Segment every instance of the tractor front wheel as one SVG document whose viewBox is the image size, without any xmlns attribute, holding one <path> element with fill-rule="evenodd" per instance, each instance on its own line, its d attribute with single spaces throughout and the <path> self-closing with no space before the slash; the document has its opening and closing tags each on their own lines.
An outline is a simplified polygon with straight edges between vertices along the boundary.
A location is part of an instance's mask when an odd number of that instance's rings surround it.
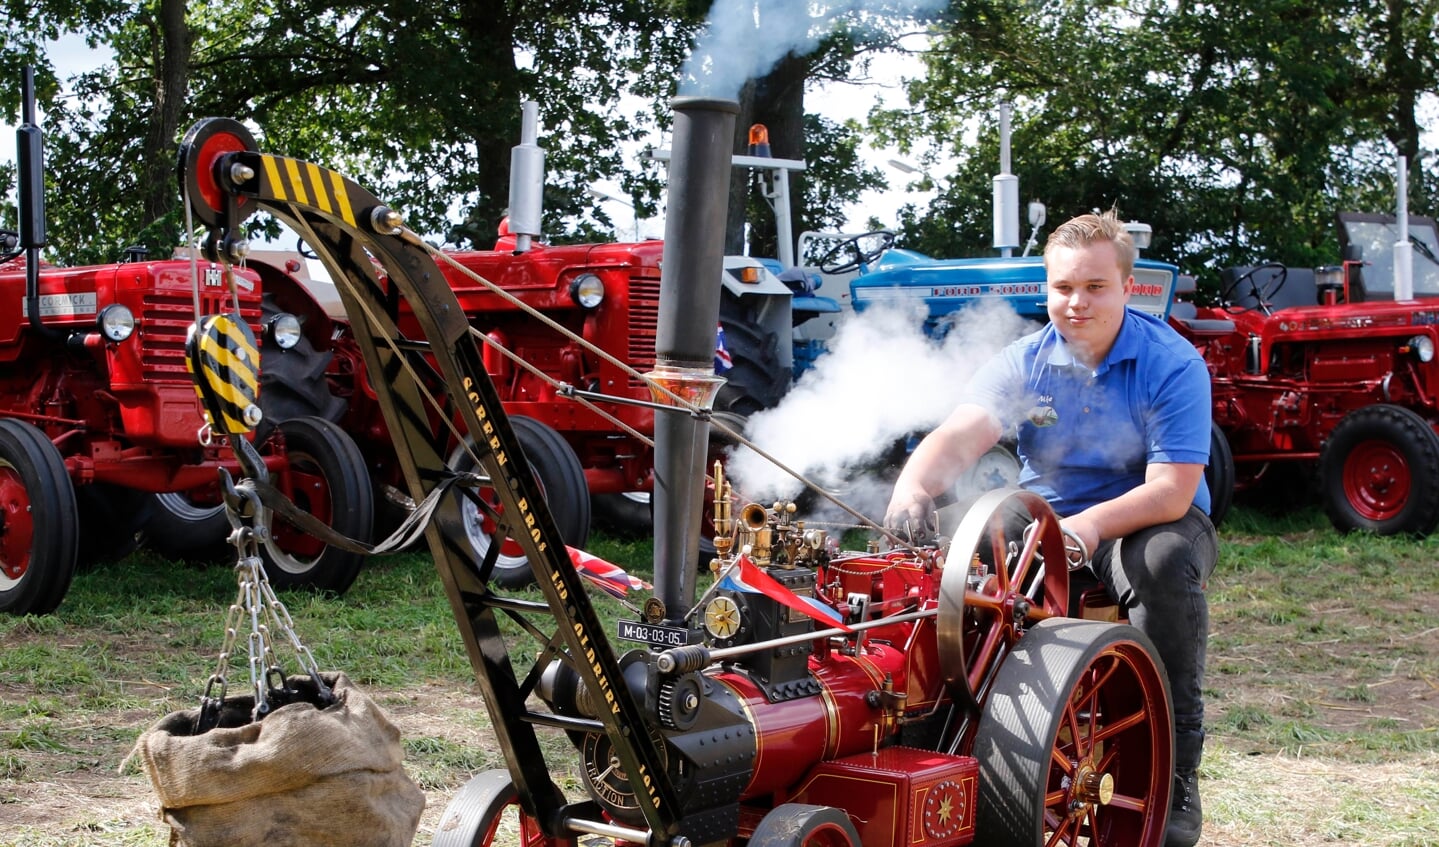
<svg viewBox="0 0 1439 847">
<path fill-rule="evenodd" d="M 1344 532 L 1363 530 L 1382 535 L 1406 534 L 1429 535 L 1439 523 L 1439 488 L 1431 484 L 1439 475 L 1439 436 L 1425 419 L 1405 407 L 1378 403 L 1349 413 L 1333 430 L 1320 455 L 1320 485 L 1326 512 L 1335 527 Z"/>
<path fill-rule="evenodd" d="M 277 428 L 284 438 L 286 467 L 276 484 L 295 505 L 346 537 L 362 542 L 370 541 L 374 522 L 374 499 L 364 456 L 348 433 L 337 424 L 318 417 L 300 417 L 280 423 Z M 327 544 L 276 516 L 262 551 L 268 578 L 276 588 L 303 587 L 341 595 L 353 584 L 366 556 Z"/>
<path fill-rule="evenodd" d="M 516 415 L 509 420 L 563 539 L 568 546 L 583 547 L 588 540 L 591 521 L 590 498 L 583 467 L 574 451 L 559 433 L 538 420 Z M 497 537 L 498 525 L 494 518 L 468 497 L 479 496 L 497 513 L 503 510 L 492 488 L 482 487 L 476 492 L 459 491 L 464 527 L 478 561 L 483 561 L 493 544 L 499 543 L 500 547 L 491 578 L 498 585 L 508 588 L 523 588 L 534 580 L 527 556 L 519 543 L 508 537 Z M 450 468 L 460 472 L 472 472 L 477 468 L 471 450 L 457 449 L 450 459 Z"/>
<path fill-rule="evenodd" d="M 985 701 L 972 752 L 980 764 L 975 843 L 992 847 L 1087 844 L 1091 847 L 1158 847 L 1164 843 L 1173 779 L 1173 726 L 1167 681 L 1147 638 L 1131 626 L 1053 617 L 1032 627 L 1003 662 Z"/>
<path fill-rule="evenodd" d="M 0 612 L 15 614 L 45 614 L 54 610 L 64 598 L 76 569 L 78 534 L 74 489 L 59 451 L 47 437 L 33 425 L 14 419 L 0 419 Z"/>
</svg>

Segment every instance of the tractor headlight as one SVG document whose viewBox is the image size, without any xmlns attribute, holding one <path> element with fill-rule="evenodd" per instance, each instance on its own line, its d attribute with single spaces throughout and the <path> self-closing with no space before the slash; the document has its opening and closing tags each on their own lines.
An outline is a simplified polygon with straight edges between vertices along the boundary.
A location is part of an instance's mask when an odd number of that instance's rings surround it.
<svg viewBox="0 0 1439 847">
<path fill-rule="evenodd" d="M 586 309 L 593 309 L 600 305 L 604 297 L 605 291 L 603 281 L 595 274 L 586 273 L 580 275 L 573 280 L 570 286 L 570 295 L 576 304 Z"/>
<path fill-rule="evenodd" d="M 1433 360 L 1435 351 L 1433 339 L 1427 335 L 1419 335 L 1410 339 L 1409 344 L 1410 348 L 1422 363 L 1427 363 Z"/>
<path fill-rule="evenodd" d="M 288 313 L 279 313 L 268 323 L 267 330 L 271 338 L 277 346 L 284 350 L 288 350 L 296 346 L 301 338 L 302 330 L 300 321 L 295 315 Z"/>
<path fill-rule="evenodd" d="M 121 342 L 129 338 L 133 333 L 135 326 L 135 319 L 133 313 L 126 306 L 119 304 L 111 304 L 102 309 L 97 316 L 97 324 L 102 335 L 111 342 Z"/>
</svg>

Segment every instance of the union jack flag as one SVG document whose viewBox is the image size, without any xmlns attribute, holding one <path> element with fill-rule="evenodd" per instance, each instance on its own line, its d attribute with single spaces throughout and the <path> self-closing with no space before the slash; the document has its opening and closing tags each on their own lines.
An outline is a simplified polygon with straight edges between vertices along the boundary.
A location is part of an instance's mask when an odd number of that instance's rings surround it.
<svg viewBox="0 0 1439 847">
<path fill-rule="evenodd" d="M 571 560 L 581 576 L 589 582 L 617 599 L 624 599 L 628 590 L 650 590 L 653 586 L 639 578 L 630 575 L 620 567 L 585 551 L 567 546 Z"/>
<path fill-rule="evenodd" d="M 730 354 L 726 348 L 725 344 L 723 324 L 720 324 L 717 330 L 716 347 L 714 360 L 715 373 L 722 374 L 733 368 L 733 362 Z"/>
</svg>

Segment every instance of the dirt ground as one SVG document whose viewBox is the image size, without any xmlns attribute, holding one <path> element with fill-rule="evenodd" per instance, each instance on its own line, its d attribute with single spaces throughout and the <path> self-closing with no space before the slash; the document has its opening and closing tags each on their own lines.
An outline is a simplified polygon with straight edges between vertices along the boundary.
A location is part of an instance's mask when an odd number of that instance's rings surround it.
<svg viewBox="0 0 1439 847">
<path fill-rule="evenodd" d="M 1329 755 L 1255 753 L 1249 744 L 1222 737 L 1212 737 L 1201 786 L 1209 818 L 1203 845 L 1290 845 L 1339 842 L 1349 845 L 1437 845 L 1439 832 L 1413 831 L 1404 836 L 1402 820 L 1439 821 L 1439 753 L 1418 753 L 1377 764 L 1358 765 Z M 70 845 L 165 845 L 168 831 L 158 816 L 148 779 L 133 766 L 120 770 L 133 738 L 153 720 L 149 713 L 117 713 L 108 726 L 64 726 L 64 748 L 20 750 L 26 775 L 48 774 L 40 779 L 0 779 L 0 844 L 17 847 Z M 438 686 L 384 692 L 378 699 L 405 737 L 440 738 L 473 750 L 493 747 L 494 741 L 473 718 L 479 703 L 469 694 Z M 1439 691 L 1431 682 L 1405 686 L 1397 682 L 1380 687 L 1396 696 L 1361 708 L 1336 705 L 1332 714 L 1334 726 L 1353 724 L 1365 711 L 1374 715 L 1397 705 L 1410 720 L 1436 726 Z M 413 844 L 430 845 L 436 823 L 455 788 L 426 791 L 427 807 Z M 26 696 L 14 686 L 0 686 L 5 700 Z M 1376 827 L 1366 822 L 1376 814 L 1388 822 Z M 455 773 L 454 780 L 462 783 L 467 774 Z"/>
</svg>

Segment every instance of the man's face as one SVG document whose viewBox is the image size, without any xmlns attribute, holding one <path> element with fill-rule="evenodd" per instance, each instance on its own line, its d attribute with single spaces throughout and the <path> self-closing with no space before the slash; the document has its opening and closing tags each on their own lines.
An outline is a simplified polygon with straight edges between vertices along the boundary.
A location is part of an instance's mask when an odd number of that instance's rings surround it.
<svg viewBox="0 0 1439 847">
<path fill-rule="evenodd" d="M 1121 278 L 1115 243 L 1106 240 L 1079 247 L 1050 246 L 1045 253 L 1048 295 L 1047 310 L 1053 325 L 1077 353 L 1093 360 L 1084 363 L 1093 366 L 1110 350 L 1122 324 L 1125 307 L 1133 286 L 1133 277 Z"/>
</svg>

